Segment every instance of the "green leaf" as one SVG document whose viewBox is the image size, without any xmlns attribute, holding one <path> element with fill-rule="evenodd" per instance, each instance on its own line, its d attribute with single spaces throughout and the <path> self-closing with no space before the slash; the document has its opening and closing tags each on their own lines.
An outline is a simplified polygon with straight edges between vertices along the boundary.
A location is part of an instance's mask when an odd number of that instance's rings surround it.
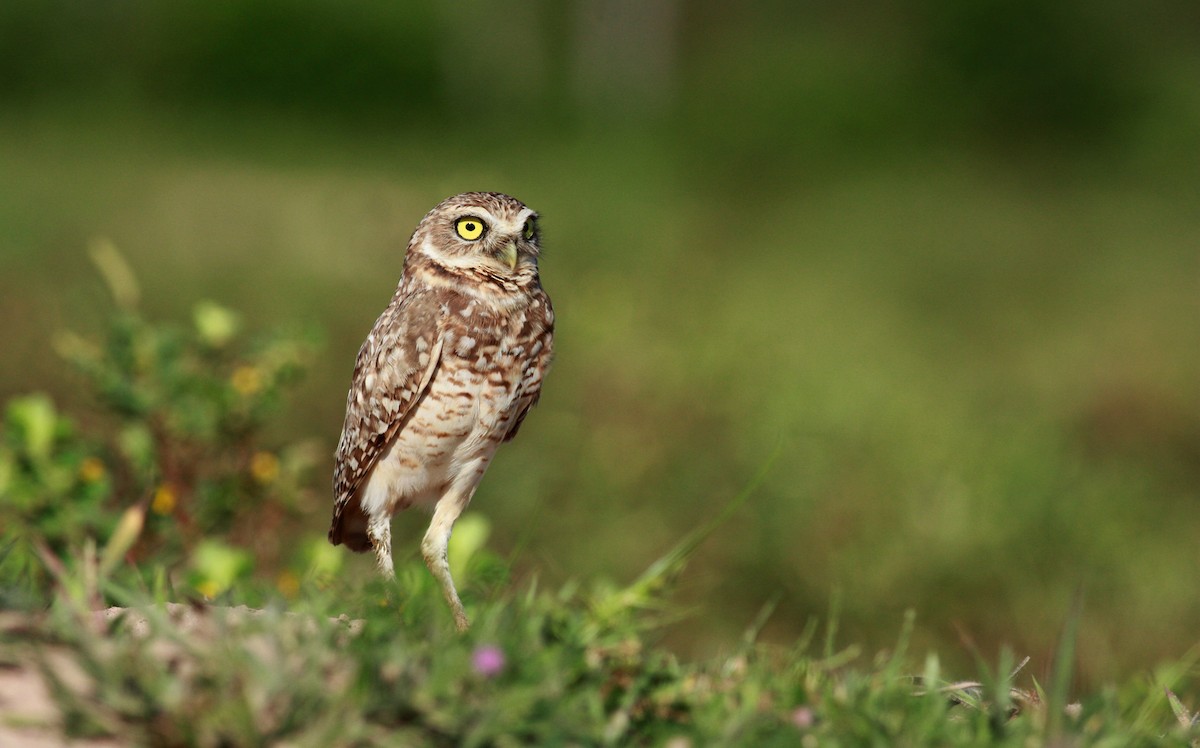
<svg viewBox="0 0 1200 748">
<path fill-rule="evenodd" d="M 316 580 L 333 580 L 341 570 L 346 555 L 343 550 L 332 545 L 323 537 L 309 542 L 306 555 L 308 563 L 306 574 L 308 578 Z"/>
<path fill-rule="evenodd" d="M 151 471 L 155 466 L 155 453 L 153 437 L 146 425 L 137 422 L 121 429 L 116 440 L 123 455 L 140 471 Z"/>
<path fill-rule="evenodd" d="M 1194 717 L 1174 692 L 1168 688 L 1165 691 L 1172 711 L 1181 727 L 1189 730 L 1193 723 Z"/>
<path fill-rule="evenodd" d="M 9 421 L 16 429 L 21 438 L 23 450 L 36 460 L 43 460 L 48 457 L 52 446 L 57 419 L 54 406 L 50 398 L 43 394 L 35 394 L 14 399 L 9 403 L 7 415 Z"/>
<path fill-rule="evenodd" d="M 102 555 L 99 570 L 100 578 L 107 577 L 116 567 L 136 541 L 144 527 L 145 515 L 146 511 L 144 506 L 139 504 L 128 508 L 122 516 L 114 532 L 105 546 Z"/>
<path fill-rule="evenodd" d="M 252 561 L 249 553 L 240 549 L 236 549 L 215 540 L 205 540 L 198 545 L 192 557 L 193 583 L 196 588 L 208 597 L 213 597 L 229 589 L 241 577 L 248 573 L 252 567 Z"/>
<path fill-rule="evenodd" d="M 1062 719 L 1068 700 L 1075 660 L 1075 652 L 1080 624 L 1083 612 L 1083 593 L 1079 590 L 1062 629 L 1047 691 L 1046 706 L 1048 717 L 1047 732 L 1050 737 L 1057 737 L 1062 731 Z"/>
<path fill-rule="evenodd" d="M 90 258 L 99 271 L 110 291 L 117 306 L 130 311 L 136 307 L 140 298 L 140 289 L 135 275 L 131 267 L 112 241 L 105 238 L 97 238 L 90 241 L 88 249 Z"/>
<path fill-rule="evenodd" d="M 236 313 L 214 302 L 205 300 L 196 304 L 193 311 L 193 320 L 197 331 L 202 341 L 207 345 L 214 348 L 220 348 L 226 345 L 237 333 L 240 327 L 240 318 Z"/>
<path fill-rule="evenodd" d="M 472 557 L 485 546 L 491 530 L 490 522 L 484 515 L 473 513 L 458 519 L 449 542 L 448 555 L 452 577 L 465 583 L 467 568 Z"/>
</svg>

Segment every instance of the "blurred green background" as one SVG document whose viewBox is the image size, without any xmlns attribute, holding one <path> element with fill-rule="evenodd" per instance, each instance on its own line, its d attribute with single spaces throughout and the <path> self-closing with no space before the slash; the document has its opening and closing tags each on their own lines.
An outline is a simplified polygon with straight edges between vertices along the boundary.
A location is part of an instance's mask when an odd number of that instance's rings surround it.
<svg viewBox="0 0 1200 748">
<path fill-rule="evenodd" d="M 670 630 L 669 643 L 688 654 L 729 646 L 767 600 L 780 601 L 764 636 L 785 643 L 840 596 L 842 640 L 886 647 L 909 606 L 918 610 L 918 643 L 969 661 L 971 641 L 988 657 L 1004 643 L 1044 663 L 1077 590 L 1085 595 L 1080 668 L 1089 680 L 1112 678 L 1178 656 L 1198 642 L 1200 606 L 1200 11 L 1184 0 L 1141 3 L 1022 0 L 760 3 L 605 0 L 440 3 L 313 0 L 5 0 L 0 14 L 0 395 L 45 390 L 74 410 L 89 403 L 49 342 L 62 329 L 96 335 L 110 303 L 85 250 L 96 239 L 114 241 L 140 275 L 148 315 L 184 319 L 202 298 L 240 309 L 252 328 L 299 327 L 323 330 L 326 348 L 278 430 L 308 436 L 333 453 L 356 348 L 392 293 L 411 228 L 442 197 L 469 189 L 511 192 L 544 215 L 543 279 L 559 310 L 558 357 L 539 408 L 493 466 L 472 507 L 495 523 L 491 548 L 512 557 L 519 577 L 629 579 L 743 487 L 779 442 L 784 452 L 749 506 L 700 551 L 677 597 L 693 614 Z M 312 481 L 310 521 L 296 533 L 320 538 L 328 525 L 327 459 Z M 398 518 L 398 554 L 413 554 L 425 517 Z M 282 558 L 293 544 L 282 538 L 263 541 Z M 372 574 L 369 558 L 353 558 L 350 573 Z"/>
</svg>

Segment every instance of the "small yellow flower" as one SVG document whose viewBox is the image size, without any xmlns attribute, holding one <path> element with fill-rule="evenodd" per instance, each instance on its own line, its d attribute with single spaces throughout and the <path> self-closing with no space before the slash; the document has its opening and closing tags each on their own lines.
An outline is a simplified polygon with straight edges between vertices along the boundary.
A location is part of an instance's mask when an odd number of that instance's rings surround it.
<svg viewBox="0 0 1200 748">
<path fill-rule="evenodd" d="M 252 457 L 250 463 L 250 472 L 254 479 L 261 484 L 270 484 L 278 477 L 280 470 L 280 461 L 273 453 L 265 451 L 258 451 Z"/>
<path fill-rule="evenodd" d="M 236 368 L 231 375 L 230 382 L 234 389 L 240 394 L 247 397 L 255 394 L 261 390 L 263 384 L 261 371 L 256 367 L 249 365 L 243 365 Z"/>
<path fill-rule="evenodd" d="M 156 489 L 151 506 L 152 511 L 163 516 L 170 515 L 173 511 L 177 502 L 176 495 L 170 486 L 166 484 L 162 484 Z"/>
<path fill-rule="evenodd" d="M 277 588 L 286 598 L 293 598 L 298 594 L 300 587 L 300 581 L 296 574 L 285 569 L 277 578 L 276 583 Z"/>
<path fill-rule="evenodd" d="M 93 457 L 87 457 L 81 464 L 79 470 L 79 476 L 84 482 L 91 483 L 97 482 L 105 476 L 106 472 L 105 466 L 103 462 L 97 458 Z"/>
<path fill-rule="evenodd" d="M 196 590 L 207 599 L 211 599 L 216 597 L 220 593 L 221 589 L 217 583 L 211 580 L 206 580 L 196 585 Z"/>
</svg>

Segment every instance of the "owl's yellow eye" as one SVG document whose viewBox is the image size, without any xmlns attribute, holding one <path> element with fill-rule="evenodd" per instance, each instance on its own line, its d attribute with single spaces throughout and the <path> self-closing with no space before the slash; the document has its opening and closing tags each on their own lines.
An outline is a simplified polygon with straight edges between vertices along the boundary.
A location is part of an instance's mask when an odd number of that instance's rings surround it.
<svg viewBox="0 0 1200 748">
<path fill-rule="evenodd" d="M 458 219 L 455 224 L 456 233 L 462 238 L 468 241 L 474 241 L 479 239 L 484 233 L 485 227 L 483 223 L 480 219 L 469 217 Z"/>
<path fill-rule="evenodd" d="M 534 236 L 536 232 L 536 225 L 535 221 L 531 216 L 525 223 L 522 232 L 523 238 L 526 240 L 531 240 Z"/>
</svg>

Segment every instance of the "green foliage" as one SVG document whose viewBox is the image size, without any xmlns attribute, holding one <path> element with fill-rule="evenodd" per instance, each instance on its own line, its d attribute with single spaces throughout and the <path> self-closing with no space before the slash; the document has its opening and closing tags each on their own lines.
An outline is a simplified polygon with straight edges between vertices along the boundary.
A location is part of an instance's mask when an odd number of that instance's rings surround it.
<svg viewBox="0 0 1200 748">
<path fill-rule="evenodd" d="M 859 6 L 835 14 L 821 4 L 754 2 L 733 8 L 687 4 L 659 17 L 603 13 L 603 2 L 568 8 L 535 0 L 498 11 L 482 3 L 450 9 L 424 0 L 397 5 L 363 0 L 179 0 L 171 3 L 131 0 L 98 12 L 94 6 L 64 0 L 9 0 L 0 6 L 0 99 L 19 104 L 39 97 L 98 96 L 171 105 L 244 106 L 322 117 L 395 122 L 432 121 L 468 128 L 503 128 L 512 113 L 521 130 L 543 132 L 598 110 L 610 117 L 647 108 L 715 148 L 733 147 L 731 167 L 744 157 L 769 162 L 797 146 L 813 154 L 831 147 L 846 151 L 951 137 L 1041 140 L 1050 134 L 1058 144 L 1107 133 L 1125 124 L 1141 103 L 1135 94 L 1155 87 L 1130 81 L 1169 66 L 1172 48 L 1186 48 L 1191 7 L 1181 0 L 1158 2 L 1155 13 L 1167 22 L 1140 28 L 1120 5 L 1076 2 L 906 0 L 881 7 Z M 498 64 L 505 73 L 480 86 L 475 70 Z M 590 48 L 610 44 L 624 59 L 613 59 Z M 643 69 L 661 85 L 630 82 Z M 658 19 L 652 30 L 636 27 L 649 17 Z"/>
<path fill-rule="evenodd" d="M 129 590 L 119 594 L 130 607 L 102 616 L 64 604 L 43 621 L 38 641 L 0 637 L 0 654 L 19 662 L 37 661 L 55 696 L 67 737 L 106 736 L 126 744 L 198 746 L 263 744 L 280 741 L 299 746 L 450 745 L 732 745 L 1139 745 L 1186 746 L 1200 735 L 1183 700 L 1170 690 L 1177 680 L 1149 679 L 1084 697 L 1069 704 L 1046 701 L 1007 654 L 978 681 L 949 680 L 936 654 L 927 654 L 918 672 L 908 649 L 914 618 L 909 614 L 894 649 L 864 659 L 855 647 L 836 648 L 833 619 L 823 650 L 818 651 L 815 620 L 797 642 L 783 647 L 757 642 L 769 608 L 728 651 L 689 664 L 656 644 L 656 627 L 645 618 L 648 599 L 621 611 L 597 610 L 593 595 L 572 584 L 556 592 L 530 587 L 502 592 L 474 606 L 475 626 L 463 636 L 456 633 L 436 585 L 418 561 L 399 567 L 396 586 L 377 580 L 331 589 L 307 584 L 291 606 L 274 602 L 262 610 L 164 605 Z"/>
<path fill-rule="evenodd" d="M 977 0 L 967 3 L 950 0 L 919 0 L 921 42 L 925 49 L 922 61 L 926 89 L 936 92 L 944 107 L 938 114 L 970 131 L 989 132 L 1000 139 L 1020 132 L 1020 137 L 1095 137 L 1125 125 L 1137 102 L 1136 75 L 1142 62 L 1134 50 L 1123 10 L 1100 3 L 1065 2 L 1041 3 L 1034 0 Z M 988 123 L 1004 123 L 1004 127 L 992 128 Z"/>
<path fill-rule="evenodd" d="M 7 405 L 0 448 L 0 516 L 8 530 L 0 566 L 0 584 L 13 598 L 7 604 L 45 600 L 50 588 L 42 562 L 69 557 L 89 540 L 105 543 L 104 571 L 116 570 L 121 559 L 136 563 L 149 559 L 169 569 L 188 565 L 190 586 L 211 597 L 248 572 L 252 559 L 210 537 L 246 539 L 293 516 L 314 452 L 303 441 L 269 447 L 263 431 L 284 394 L 300 379 L 313 346 L 300 337 L 279 335 L 252 342 L 242 339 L 237 315 L 209 301 L 196 305 L 191 327 L 149 322 L 136 312 L 137 286 L 117 254 L 110 249 L 93 253 L 121 308 L 112 313 L 105 342 L 96 344 L 68 333 L 59 337 L 59 351 L 77 367 L 103 407 L 107 438 L 83 434 L 44 394 L 15 398 Z M 280 550 L 265 544 L 250 544 L 260 561 L 276 561 Z"/>
<path fill-rule="evenodd" d="M 58 346 L 97 393 L 112 438 L 88 438 L 42 394 L 13 398 L 6 408 L 0 452 L 0 507 L 7 532 L 0 568 L 4 606 L 50 609 L 0 620 L 0 660 L 40 677 L 51 692 L 64 738 L 103 737 L 125 744 L 206 746 L 281 743 L 300 746 L 439 745 L 1020 745 L 1062 743 L 1186 746 L 1200 737 L 1189 703 L 1194 659 L 1186 658 L 1125 686 L 1074 699 L 1071 692 L 1080 610 L 1068 619 L 1043 689 L 1006 647 L 994 667 L 980 659 L 978 680 L 949 679 L 938 654 L 928 653 L 917 667 L 910 654 L 915 616 L 907 615 L 895 648 L 865 661 L 858 645 L 839 647 L 836 611 L 819 639 L 815 621 L 786 646 L 759 642 L 776 605 L 767 605 L 738 641 L 721 654 L 685 662 L 659 643 L 663 625 L 679 616 L 667 596 L 698 546 L 766 484 L 782 445 L 722 511 L 690 533 L 627 585 L 569 583 L 556 590 L 510 586 L 507 566 L 482 550 L 492 525 L 480 515 L 465 516 L 452 541 L 452 560 L 475 624 L 466 635 L 456 634 L 440 591 L 420 561 L 400 562 L 397 583 L 338 574 L 345 554 L 318 537 L 298 544 L 288 566 L 272 581 L 263 573 L 281 564 L 267 552 L 264 528 L 293 511 L 306 484 L 307 446 L 266 446 L 282 394 L 298 379 L 311 347 L 291 336 L 244 341 L 238 314 L 209 302 L 195 305 L 190 326 L 152 323 L 136 312 L 139 294 L 132 274 L 112 248 L 92 252 L 118 304 L 102 345 L 65 335 Z M 197 605 L 197 595 L 238 606 Z"/>
<path fill-rule="evenodd" d="M 12 399 L 5 408 L 0 445 L 0 526 L 6 528 L 0 546 L 0 606 L 26 605 L 46 590 L 49 579 L 37 553 L 65 554 L 70 547 L 78 547 L 88 538 L 110 536 L 118 518 L 110 507 L 113 494 L 113 479 L 98 445 L 80 436 L 74 422 L 58 413 L 46 395 L 32 395 Z"/>
<path fill-rule="evenodd" d="M 680 11 L 645 38 L 608 26 L 598 3 L 508 5 L 255 0 L 97 3 L 16 0 L 0 3 L 0 307 L 7 360 L 0 390 L 54 393 L 9 401 L 0 444 L 0 607 L 37 608 L 51 602 L 269 601 L 318 618 L 349 612 L 383 631 L 352 656 L 269 619 L 288 640 L 278 652 L 305 667 L 345 661 L 364 671 L 398 659 L 420 703 L 388 713 L 395 691 L 332 699 L 326 682 L 271 661 L 231 662 L 250 638 L 231 632 L 226 652 L 204 640 L 174 680 L 132 640 L 115 639 L 146 672 L 128 674 L 119 659 L 94 665 L 97 694 L 72 711 L 71 730 L 215 743 L 224 719 L 241 742 L 346 718 L 376 741 L 453 742 L 473 729 L 451 720 L 518 724 L 479 700 L 488 696 L 550 738 L 625 741 L 747 742 L 739 728 L 758 719 L 760 743 L 1012 743 L 1184 744 L 1195 737 L 1195 641 L 1200 423 L 1198 321 L 1195 307 L 1197 50 L 1193 5 L 1171 0 L 1137 15 L 1116 4 L 914 0 L 871 6 L 830 3 L 648 4 Z M 514 575 L 534 567 L 556 585 L 585 568 L 639 581 L 547 593 L 505 590 L 508 567 L 482 554 L 453 560 L 472 614 L 519 627 L 521 617 L 559 621 L 577 643 L 601 640 L 639 616 L 627 657 L 675 692 L 690 717 L 645 717 L 553 684 L 552 664 L 582 672 L 556 640 L 446 638 L 424 568 L 403 564 L 399 589 L 347 584 L 366 565 L 318 536 L 326 490 L 304 470 L 335 434 L 354 348 L 393 285 L 404 235 L 436 198 L 471 187 L 511 190 L 547 216 L 546 280 L 561 311 L 559 359 L 535 419 L 492 467 L 475 506 L 490 512 L 495 546 L 527 548 Z M 692 562 L 681 596 L 704 611 L 666 634 L 701 663 L 677 662 L 655 645 L 654 623 L 679 619 L 654 574 L 637 576 L 656 552 L 741 485 L 783 433 L 785 453 L 752 504 Z M 187 324 L 148 323 L 127 273 L 105 260 L 119 312 L 101 343 L 59 339 L 104 403 L 104 414 L 59 411 L 80 380 L 40 349 L 58 327 L 87 328 L 92 280 L 75 255 L 96 230 L 114 234 L 148 278 L 146 308 Z M 311 399 L 276 420 L 266 389 L 246 399 L 263 345 L 244 339 L 241 319 L 319 319 L 334 348 L 313 366 Z M 745 660 L 710 655 L 766 598 L 780 602 L 762 639 L 790 643 L 833 588 L 844 589 L 842 651 L 831 620 L 824 652 L 752 645 Z M 421 677 L 474 655 L 476 641 L 532 660 L 505 688 L 525 695 L 519 704 L 460 670 L 432 686 Z M 856 659 L 886 643 L 906 606 L 923 613 L 912 646 L 937 655 Z M 624 120 L 626 98 L 657 78 L 626 73 L 646 59 L 662 61 L 652 118 Z M 965 630 L 987 654 L 944 700 L 920 695 L 973 665 L 956 644 Z M 1083 586 L 1090 606 L 1049 657 L 1071 590 Z M 468 515 L 455 538 L 458 551 L 477 549 L 489 527 Z M 572 734 L 548 699 L 588 713 Z M 67 617 L 50 627 L 67 642 L 92 635 Z M 760 693 L 791 694 L 764 713 L 755 710 Z M 730 672 L 744 679 L 727 692 L 709 687 Z M 184 640 L 161 624 L 150 644 Z M 240 313 L 190 300 L 215 294 Z M 381 643 L 391 634 L 412 648 L 398 654 Z M 319 434 L 318 451 L 295 435 Z"/>
<path fill-rule="evenodd" d="M 255 0 L 213 3 L 189 1 L 167 4 L 132 0 L 102 12 L 62 0 L 13 0 L 0 8 L 0 93 L 20 99 L 56 91 L 77 92 L 91 88 L 128 95 L 132 93 L 170 101 L 202 99 L 290 108 L 317 112 L 327 108 L 384 111 L 409 115 L 426 111 L 435 103 L 436 9 L 428 3 L 406 3 L 403 7 L 361 2 Z"/>
<path fill-rule="evenodd" d="M 492 185 L 521 196 L 546 216 L 545 282 L 559 307 L 559 352 L 543 398 L 520 437 L 501 451 L 472 506 L 493 521 L 492 547 L 518 555 L 516 577 L 535 571 L 557 585 L 587 569 L 629 580 L 742 486 L 783 434 L 784 454 L 752 502 L 693 562 L 682 600 L 705 611 L 670 630 L 681 651 L 703 651 L 730 636 L 766 599 L 781 599 L 768 638 L 790 639 L 836 587 L 844 590 L 843 628 L 870 650 L 892 638 L 890 621 L 911 605 L 922 613 L 918 640 L 939 650 L 947 667 L 971 667 L 957 642 L 965 629 L 993 659 L 1002 642 L 1031 655 L 1051 648 L 1073 590 L 1085 586 L 1089 608 L 1081 623 L 1079 684 L 1100 683 L 1179 656 L 1195 643 L 1197 604 L 1188 570 L 1196 564 L 1200 355 L 1194 274 L 1200 215 L 1194 208 L 1198 174 L 1174 148 L 1143 164 L 1066 156 L 1038 163 L 955 150 L 828 169 L 809 163 L 775 181 L 747 159 L 754 183 L 706 178 L 730 150 L 686 148 L 686 134 L 533 142 L 531 138 L 467 158 L 462 140 L 414 128 L 380 137 L 355 129 L 307 129 L 290 117 L 250 124 L 237 111 L 218 122 L 155 114 L 34 111 L 26 125 L 9 109 L 0 116 L 0 160 L 12 166 L 0 182 L 2 302 L 14 321 L 0 332 L 16 366 L 0 367 L 0 390 L 45 389 L 60 403 L 74 402 L 80 381 L 43 343 L 67 325 L 99 340 L 95 277 L 77 255 L 98 227 L 115 236 L 142 273 L 145 312 L 187 323 L 196 298 L 219 297 L 254 330 L 292 319 L 328 330 L 329 352 L 313 361 L 300 406 L 280 412 L 267 445 L 313 437 L 324 460 L 333 449 L 355 350 L 394 288 L 404 238 L 433 201 L 456 189 Z M 307 576 L 307 548 L 320 546 L 329 494 L 318 473 L 302 527 L 219 539 Z M 424 520 L 416 511 L 397 518 L 396 549 L 412 553 Z M 329 556 L 365 574 L 367 560 L 342 552 Z M 266 563 L 255 576 L 269 580 L 283 570 Z M 86 433 L 102 433 L 76 409 Z M 788 153 L 786 131 L 770 142 Z"/>
</svg>

